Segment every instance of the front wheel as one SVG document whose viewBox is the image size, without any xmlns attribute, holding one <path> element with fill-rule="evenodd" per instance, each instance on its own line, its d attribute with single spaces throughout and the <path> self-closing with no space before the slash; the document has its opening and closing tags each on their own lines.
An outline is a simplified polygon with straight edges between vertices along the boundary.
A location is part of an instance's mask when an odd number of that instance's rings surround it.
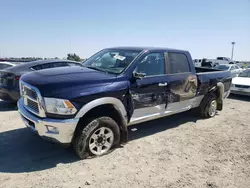
<svg viewBox="0 0 250 188">
<path fill-rule="evenodd" d="M 119 127 L 115 121 L 112 118 L 108 117 L 101 117 L 90 120 L 86 125 L 80 125 L 80 128 L 77 130 L 76 135 L 73 141 L 73 147 L 77 155 L 82 159 L 83 159 L 89 156 L 99 156 L 103 155 L 107 153 L 112 149 L 118 146 L 118 145 L 120 141 L 120 132 Z"/>
</svg>

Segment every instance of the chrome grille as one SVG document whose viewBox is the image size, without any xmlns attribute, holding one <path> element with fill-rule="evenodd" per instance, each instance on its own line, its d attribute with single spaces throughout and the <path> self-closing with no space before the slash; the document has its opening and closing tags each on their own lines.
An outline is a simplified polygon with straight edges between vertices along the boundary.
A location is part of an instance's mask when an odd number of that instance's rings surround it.
<svg viewBox="0 0 250 188">
<path fill-rule="evenodd" d="M 34 91 L 26 87 L 24 87 L 24 92 L 25 94 L 33 99 L 37 100 L 37 93 Z"/>
<path fill-rule="evenodd" d="M 20 91 L 23 98 L 24 103 L 24 107 L 32 113 L 36 115 L 41 117 L 45 117 L 45 112 L 43 106 L 44 106 L 42 101 L 43 101 L 40 93 L 38 89 L 37 88 L 30 85 L 22 81 L 20 83 Z"/>
<path fill-rule="evenodd" d="M 39 112 L 39 108 L 38 103 L 28 98 L 27 99 L 27 106 L 34 112 L 38 114 Z"/>
</svg>

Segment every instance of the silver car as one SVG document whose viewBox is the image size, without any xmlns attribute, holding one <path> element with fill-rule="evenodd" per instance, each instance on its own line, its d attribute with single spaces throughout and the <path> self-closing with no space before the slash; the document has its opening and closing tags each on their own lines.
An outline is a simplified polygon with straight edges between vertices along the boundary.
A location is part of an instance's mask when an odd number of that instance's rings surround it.
<svg viewBox="0 0 250 188">
<path fill-rule="evenodd" d="M 237 65 L 235 64 L 220 64 L 216 66 L 215 65 L 215 69 L 223 70 L 227 70 L 231 72 L 233 78 L 234 77 L 235 77 L 239 75 L 239 74 L 244 70 Z"/>
</svg>

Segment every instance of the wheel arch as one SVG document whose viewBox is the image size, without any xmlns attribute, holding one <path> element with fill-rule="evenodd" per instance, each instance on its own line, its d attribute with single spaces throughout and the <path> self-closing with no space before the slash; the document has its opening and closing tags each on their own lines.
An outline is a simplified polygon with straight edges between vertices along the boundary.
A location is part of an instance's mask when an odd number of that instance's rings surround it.
<svg viewBox="0 0 250 188">
<path fill-rule="evenodd" d="M 209 90 L 208 94 L 214 93 L 216 96 L 218 105 L 217 108 L 218 110 L 222 110 L 223 106 L 223 104 L 224 90 L 225 90 L 224 85 L 222 82 L 219 82 Z"/>
<path fill-rule="evenodd" d="M 121 133 L 121 143 L 126 143 L 128 139 L 127 126 L 127 112 L 123 104 L 119 99 L 111 97 L 104 97 L 106 98 L 102 98 L 96 99 L 88 103 L 82 107 L 78 113 L 77 112 L 76 118 L 79 118 L 79 121 L 76 130 L 81 126 L 85 125 L 84 121 L 85 121 L 91 118 L 103 116 L 108 116 L 115 120 L 117 123 L 120 129 Z"/>
</svg>

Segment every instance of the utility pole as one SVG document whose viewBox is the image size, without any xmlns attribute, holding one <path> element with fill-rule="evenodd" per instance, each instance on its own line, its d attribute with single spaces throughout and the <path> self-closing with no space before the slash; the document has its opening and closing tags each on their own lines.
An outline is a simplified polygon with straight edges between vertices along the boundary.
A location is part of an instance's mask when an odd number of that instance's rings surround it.
<svg viewBox="0 0 250 188">
<path fill-rule="evenodd" d="M 235 42 L 231 42 L 232 46 L 231 61 L 232 59 L 233 61 L 234 49 Z"/>
</svg>

